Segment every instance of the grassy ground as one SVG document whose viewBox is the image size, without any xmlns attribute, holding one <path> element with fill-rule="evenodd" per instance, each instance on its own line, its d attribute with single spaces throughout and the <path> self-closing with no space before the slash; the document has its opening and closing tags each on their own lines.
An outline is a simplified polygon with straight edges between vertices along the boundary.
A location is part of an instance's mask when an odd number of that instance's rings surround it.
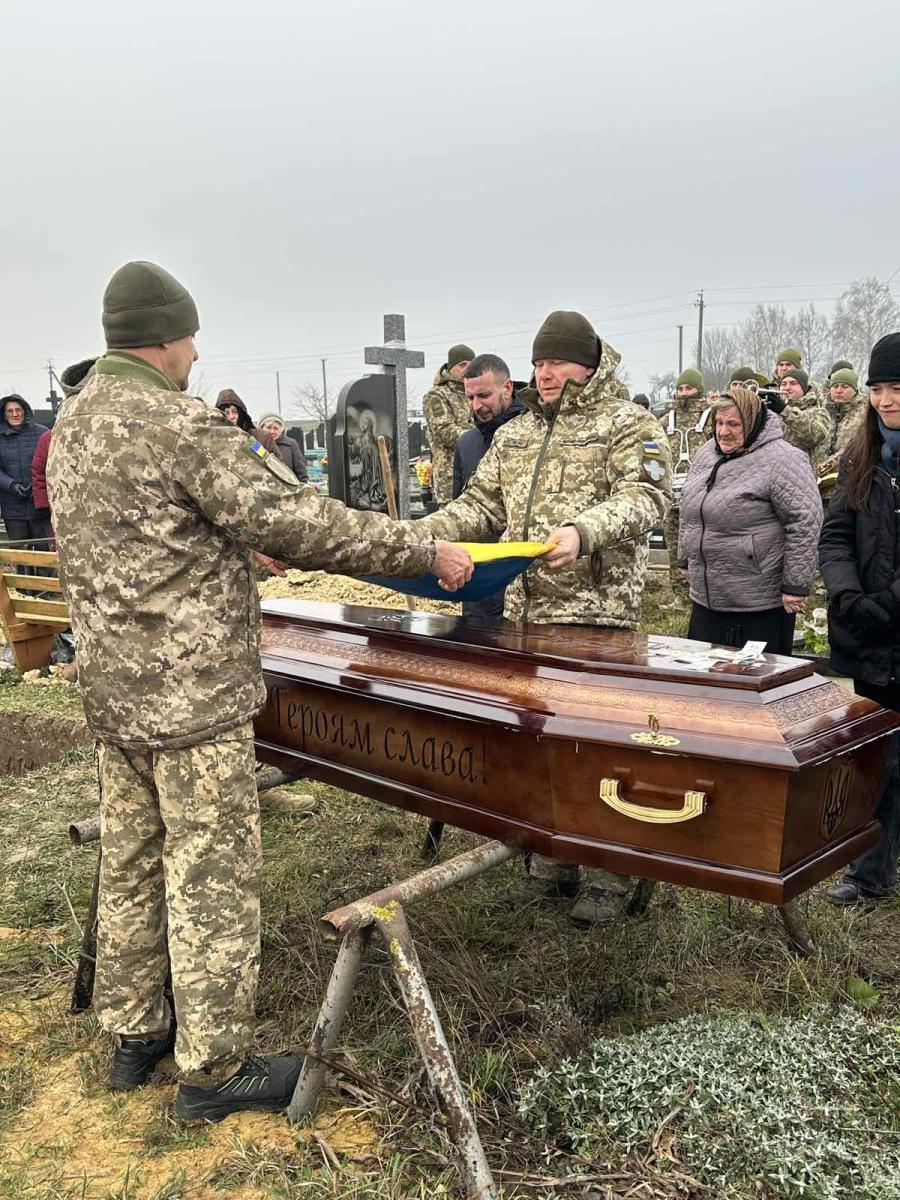
<svg viewBox="0 0 900 1200">
<path fill-rule="evenodd" d="M 90 1015 L 74 1019 L 66 1011 L 96 851 L 69 848 L 65 826 L 96 807 L 91 751 L 75 750 L 54 764 L 19 778 L 0 778 L 0 822 L 6 857 L 0 894 L 0 1196 L 45 1200 L 207 1200 L 228 1195 L 244 1200 L 334 1197 L 369 1200 L 460 1195 L 452 1153 L 433 1106 L 384 951 L 373 941 L 350 1014 L 340 1055 L 350 1070 L 335 1077 L 315 1126 L 294 1131 L 278 1116 L 234 1117 L 213 1128 L 181 1128 L 169 1113 L 175 1085 L 167 1079 L 123 1100 L 103 1089 L 108 1050 Z M 527 1196 L 696 1197 L 748 1200 L 792 1194 L 763 1189 L 749 1176 L 722 1190 L 701 1187 L 678 1139 L 678 1120 L 619 1158 L 582 1158 L 559 1133 L 538 1134 L 518 1116 L 519 1089 L 542 1067 L 589 1051 L 596 1037 L 664 1027 L 689 1014 L 749 1013 L 774 1027 L 814 1011 L 848 1009 L 865 994 L 874 1031 L 895 1026 L 900 1010 L 898 906 L 848 916 L 827 907 L 818 888 L 805 904 L 820 951 L 807 962 L 791 956 L 773 909 L 685 890 L 659 890 L 644 918 L 600 932 L 581 934 L 567 922 L 567 903 L 522 904 L 520 863 L 512 862 L 481 879 L 410 910 L 413 933 L 493 1165 L 508 1200 Z M 418 870 L 422 820 L 322 785 L 299 784 L 290 791 L 315 796 L 314 812 L 264 798 L 264 955 L 259 1002 L 260 1048 L 305 1044 L 336 952 L 318 934 L 316 920 L 323 912 Z M 683 633 L 683 617 L 660 609 L 664 591 L 650 587 L 646 623 L 661 631 Z M 0 688 L 5 710 L 47 706 L 49 688 Z M 886 1094 L 879 1126 L 887 1139 L 897 1125 L 900 1096 Z M 469 834 L 448 830 L 446 854 L 475 844 Z M 582 1184 L 547 1182 L 572 1173 Z M 852 981 L 863 978 L 872 986 L 863 994 Z"/>
</svg>

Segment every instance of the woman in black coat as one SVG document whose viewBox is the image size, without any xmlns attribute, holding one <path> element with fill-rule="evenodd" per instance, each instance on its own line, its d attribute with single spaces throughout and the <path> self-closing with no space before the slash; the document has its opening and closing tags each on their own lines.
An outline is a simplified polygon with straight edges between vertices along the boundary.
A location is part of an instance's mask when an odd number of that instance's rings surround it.
<svg viewBox="0 0 900 1200">
<path fill-rule="evenodd" d="M 872 350 L 867 380 L 871 405 L 856 435 L 841 460 L 838 485 L 823 526 L 819 550 L 820 566 L 829 596 L 828 620 L 832 664 L 853 679 L 856 692 L 900 713 L 900 332 L 884 336 Z M 891 737 L 884 787 L 876 815 L 883 828 L 878 844 L 850 866 L 843 880 L 828 891 L 827 899 L 843 906 L 876 903 L 889 898 L 897 883 L 897 859 L 900 848 L 900 770 L 898 766 L 898 734 Z"/>
<path fill-rule="evenodd" d="M 29 539 L 48 539 L 51 535 L 50 519 L 39 515 L 33 503 L 31 465 L 38 439 L 48 430 L 34 421 L 31 406 L 19 394 L 10 394 L 0 399 L 0 510 L 9 540 L 30 545 Z M 47 545 L 39 544 L 34 548 L 47 549 Z"/>
<path fill-rule="evenodd" d="M 308 481 L 308 475 L 304 452 L 296 440 L 285 433 L 284 421 L 277 413 L 267 413 L 260 418 L 258 424 L 259 428 L 273 437 L 276 451 L 283 461 L 294 473 L 300 481 L 304 483 Z"/>
</svg>

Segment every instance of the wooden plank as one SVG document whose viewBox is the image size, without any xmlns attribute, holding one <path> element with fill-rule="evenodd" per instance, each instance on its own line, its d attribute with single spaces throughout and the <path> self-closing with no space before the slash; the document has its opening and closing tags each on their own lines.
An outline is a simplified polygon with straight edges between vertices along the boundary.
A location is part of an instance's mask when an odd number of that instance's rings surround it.
<svg viewBox="0 0 900 1200">
<path fill-rule="evenodd" d="M 24 626 L 29 626 L 33 625 L 38 626 L 45 625 L 48 627 L 53 626 L 59 629 L 65 629 L 71 625 L 71 620 L 69 616 L 34 615 L 30 614 L 16 614 L 17 620 Z"/>
<path fill-rule="evenodd" d="M 4 573 L 2 577 L 3 583 L 9 588 L 14 588 L 21 591 L 46 591 L 61 592 L 61 584 L 58 577 L 14 574 Z"/>
<path fill-rule="evenodd" d="M 58 556 L 56 552 L 46 551 L 33 551 L 4 547 L 0 547 L 0 562 L 34 566 L 58 566 Z"/>
<path fill-rule="evenodd" d="M 69 620 L 68 606 L 62 601 L 53 601 L 30 599 L 25 600 L 13 599 L 12 606 L 15 616 L 21 619 L 42 619 L 47 620 L 62 619 Z"/>
</svg>

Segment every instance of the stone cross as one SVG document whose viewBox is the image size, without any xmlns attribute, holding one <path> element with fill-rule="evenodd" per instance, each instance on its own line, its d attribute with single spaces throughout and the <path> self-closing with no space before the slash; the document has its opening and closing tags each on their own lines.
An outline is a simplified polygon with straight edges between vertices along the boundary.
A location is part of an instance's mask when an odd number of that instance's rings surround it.
<svg viewBox="0 0 900 1200">
<path fill-rule="evenodd" d="M 393 378 L 396 404 L 396 457 L 398 478 L 398 510 L 401 519 L 408 519 L 410 510 L 409 491 L 409 445 L 407 403 L 406 370 L 410 368 L 420 368 L 424 366 L 424 353 L 406 349 L 405 336 L 405 317 L 400 314 L 385 314 L 384 319 L 384 347 L 365 347 L 364 358 L 365 364 L 382 366 L 384 374 Z"/>
</svg>

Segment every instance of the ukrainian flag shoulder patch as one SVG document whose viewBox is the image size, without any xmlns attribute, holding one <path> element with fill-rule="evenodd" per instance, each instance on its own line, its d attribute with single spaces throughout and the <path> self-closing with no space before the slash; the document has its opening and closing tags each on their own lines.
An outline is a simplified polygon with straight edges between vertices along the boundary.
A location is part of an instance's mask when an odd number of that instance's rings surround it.
<svg viewBox="0 0 900 1200">
<path fill-rule="evenodd" d="M 658 443 L 650 441 L 643 441 L 642 446 L 644 455 L 648 455 L 652 456 L 660 454 L 660 448 Z"/>
<path fill-rule="evenodd" d="M 268 453 L 259 441 L 255 439 L 250 439 L 250 451 L 261 458 L 265 458 Z"/>
</svg>

